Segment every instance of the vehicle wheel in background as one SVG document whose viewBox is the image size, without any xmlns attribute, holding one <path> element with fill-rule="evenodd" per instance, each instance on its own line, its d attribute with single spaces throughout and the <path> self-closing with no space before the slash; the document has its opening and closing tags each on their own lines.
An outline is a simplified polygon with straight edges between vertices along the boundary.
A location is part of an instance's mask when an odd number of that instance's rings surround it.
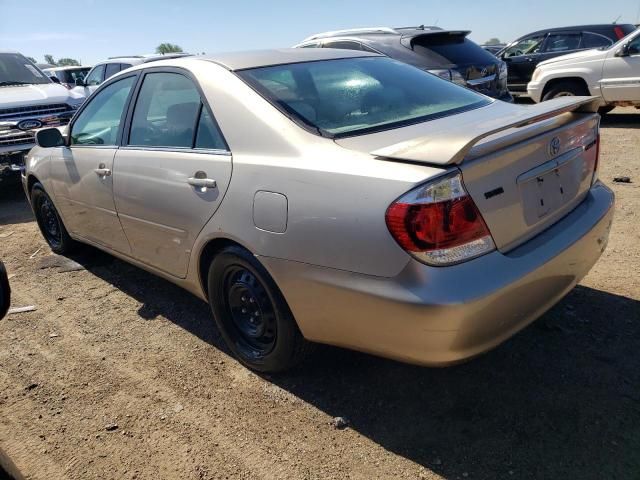
<svg viewBox="0 0 640 480">
<path fill-rule="evenodd" d="M 277 286 L 266 270 L 251 253 L 240 247 L 232 246 L 224 249 L 213 259 L 208 274 L 208 297 L 216 323 L 226 343 L 243 364 L 252 369 L 262 372 L 276 372 L 288 369 L 299 363 L 312 345 L 304 339 L 285 300 Z"/>
<path fill-rule="evenodd" d="M 542 100 L 544 101 L 559 97 L 572 96 L 589 96 L 590 94 L 584 85 L 576 81 L 563 81 L 555 84 L 544 94 Z"/>
<path fill-rule="evenodd" d="M 35 183 L 31 191 L 31 203 L 39 227 L 45 239 L 53 252 L 57 254 L 66 254 L 71 252 L 77 247 L 77 243 L 70 237 L 52 201 L 40 183 Z"/>
<path fill-rule="evenodd" d="M 615 106 L 608 105 L 604 105 L 606 106 L 603 106 L 598 109 L 598 113 L 602 116 L 607 114 L 613 110 L 614 110 Z"/>
</svg>

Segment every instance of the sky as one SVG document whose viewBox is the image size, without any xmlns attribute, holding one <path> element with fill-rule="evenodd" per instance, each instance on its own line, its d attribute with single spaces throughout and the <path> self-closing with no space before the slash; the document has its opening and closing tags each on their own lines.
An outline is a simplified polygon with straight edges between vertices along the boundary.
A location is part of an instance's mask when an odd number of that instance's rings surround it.
<svg viewBox="0 0 640 480">
<path fill-rule="evenodd" d="M 41 62 L 45 53 L 55 58 L 68 57 L 75 58 L 88 65 L 113 56 L 152 53 L 158 44 L 168 42 L 180 45 L 186 52 L 210 54 L 223 51 L 289 47 L 314 33 L 347 28 L 381 26 L 437 25 L 444 28 L 472 30 L 471 38 L 481 44 L 494 36 L 506 42 L 538 29 L 592 23 L 609 23 L 619 18 L 618 23 L 640 23 L 640 0 L 538 0 L 531 2 L 495 0 L 474 1 L 452 0 L 319 0 L 314 2 L 286 0 L 235 0 L 231 1 L 179 0 L 168 1 L 160 0 L 0 0 L 0 50 L 16 50 Z"/>
</svg>

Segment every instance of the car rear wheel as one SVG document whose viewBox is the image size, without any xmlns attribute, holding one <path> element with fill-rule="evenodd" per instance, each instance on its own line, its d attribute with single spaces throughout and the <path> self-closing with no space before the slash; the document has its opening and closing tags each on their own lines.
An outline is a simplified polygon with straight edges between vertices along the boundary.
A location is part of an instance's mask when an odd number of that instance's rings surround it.
<svg viewBox="0 0 640 480">
<path fill-rule="evenodd" d="M 279 372 L 293 367 L 303 359 L 310 347 L 309 343 L 304 339 L 282 294 L 266 270 L 251 253 L 240 247 L 232 246 L 224 249 L 216 256 L 210 266 L 208 276 L 208 295 L 215 321 L 227 345 L 244 365 L 254 370 L 262 372 Z"/>
<path fill-rule="evenodd" d="M 31 203 L 37 222 L 42 234 L 52 251 L 57 254 L 66 254 L 71 252 L 77 247 L 77 243 L 70 237 L 52 201 L 40 183 L 36 183 L 32 188 L 31 193 Z"/>
<path fill-rule="evenodd" d="M 588 96 L 590 94 L 586 87 L 578 82 L 574 81 L 564 81 L 553 84 L 543 96 L 543 101 L 549 100 L 555 98 L 570 96 Z"/>
</svg>

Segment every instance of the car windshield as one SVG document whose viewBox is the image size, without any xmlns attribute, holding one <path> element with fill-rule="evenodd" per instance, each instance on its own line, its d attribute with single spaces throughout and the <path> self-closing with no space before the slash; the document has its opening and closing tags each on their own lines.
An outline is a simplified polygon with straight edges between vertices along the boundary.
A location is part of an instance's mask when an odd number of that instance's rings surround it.
<svg viewBox="0 0 640 480">
<path fill-rule="evenodd" d="M 0 53 L 0 86 L 22 85 L 31 84 L 41 84 L 50 83 L 50 81 L 43 73 L 21 54 L 13 53 Z"/>
<path fill-rule="evenodd" d="M 472 91 L 458 86 L 412 66 L 384 57 L 364 57 L 299 63 L 249 69 L 237 72 L 242 78 L 275 106 L 298 122 L 313 129 L 322 135 L 332 137 L 362 134 L 425 121 L 433 118 L 450 115 L 489 104 L 491 100 Z"/>
</svg>

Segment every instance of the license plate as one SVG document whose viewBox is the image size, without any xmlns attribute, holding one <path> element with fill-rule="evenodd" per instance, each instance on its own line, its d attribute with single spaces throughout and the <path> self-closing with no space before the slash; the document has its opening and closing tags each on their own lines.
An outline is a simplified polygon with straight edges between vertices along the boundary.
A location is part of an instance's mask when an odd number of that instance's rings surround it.
<svg viewBox="0 0 640 480">
<path fill-rule="evenodd" d="M 527 225 L 535 224 L 574 199 L 578 193 L 584 172 L 584 162 L 581 155 L 573 155 L 563 160 L 556 159 L 539 166 L 532 170 L 521 175 L 517 181 L 521 193 L 524 215 Z"/>
</svg>

